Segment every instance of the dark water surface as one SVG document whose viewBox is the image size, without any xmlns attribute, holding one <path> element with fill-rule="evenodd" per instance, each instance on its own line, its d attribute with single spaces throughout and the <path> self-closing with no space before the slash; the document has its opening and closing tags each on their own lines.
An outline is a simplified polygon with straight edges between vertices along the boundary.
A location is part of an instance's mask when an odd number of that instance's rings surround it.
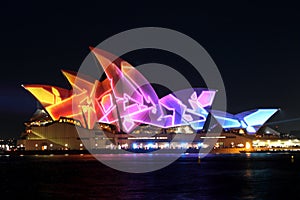
<svg viewBox="0 0 300 200">
<path fill-rule="evenodd" d="M 0 156 L 0 199 L 23 199 L 27 198 L 36 199 L 300 199 L 300 154 L 284 154 L 279 153 L 271 154 L 257 153 L 253 154 L 212 154 L 205 157 L 198 163 L 197 155 L 184 155 L 172 164 L 158 171 L 140 174 L 134 174 L 117 171 L 104 165 L 90 155 L 72 155 L 66 156 L 62 155 L 46 156 Z"/>
</svg>

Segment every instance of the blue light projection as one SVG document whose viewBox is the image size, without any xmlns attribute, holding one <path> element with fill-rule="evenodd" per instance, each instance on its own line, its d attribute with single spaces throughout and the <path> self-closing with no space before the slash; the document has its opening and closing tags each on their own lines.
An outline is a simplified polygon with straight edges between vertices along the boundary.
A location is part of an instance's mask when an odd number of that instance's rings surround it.
<svg viewBox="0 0 300 200">
<path fill-rule="evenodd" d="M 227 113 L 219 111 L 211 111 L 211 112 L 214 117 L 222 127 L 222 128 L 226 129 L 231 128 L 244 128 L 248 131 L 247 132 L 251 134 L 256 133 L 259 128 L 272 116 L 280 109 L 254 109 L 256 110 L 252 110 L 240 113 L 234 115 Z"/>
</svg>

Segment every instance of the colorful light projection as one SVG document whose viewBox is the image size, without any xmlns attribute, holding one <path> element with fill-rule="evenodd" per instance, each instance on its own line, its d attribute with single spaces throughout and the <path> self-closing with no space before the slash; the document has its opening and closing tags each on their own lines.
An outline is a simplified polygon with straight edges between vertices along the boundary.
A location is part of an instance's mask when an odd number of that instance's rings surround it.
<svg viewBox="0 0 300 200">
<path fill-rule="evenodd" d="M 248 133 L 256 133 L 259 128 L 272 116 L 280 109 L 255 109 L 253 110 L 247 111 L 234 115 L 227 113 L 226 113 L 219 111 L 211 111 L 212 114 L 217 121 L 221 124 L 224 129 L 239 128 L 244 128 L 246 129 Z"/>
<path fill-rule="evenodd" d="M 104 70 L 107 78 L 101 82 L 93 79 L 84 75 L 65 70 L 61 71 L 72 86 L 72 90 L 68 90 L 54 86 L 42 85 L 25 85 L 23 87 L 33 94 L 38 100 L 49 114 L 53 120 L 58 120 L 62 117 L 72 118 L 80 121 L 83 127 L 92 129 L 96 122 L 114 124 L 120 130 L 129 133 L 140 124 L 148 124 L 164 128 L 186 125 L 190 125 L 195 130 L 199 130 L 203 129 L 205 123 L 215 96 L 216 91 L 212 90 L 196 88 L 192 88 L 175 92 L 159 99 L 155 91 L 143 75 L 127 62 L 105 51 L 91 47 L 91 50 Z M 266 109 L 258 113 L 244 117 L 242 121 L 238 119 L 230 118 L 216 118 L 224 122 L 223 127 L 242 127 L 246 126 L 252 132 L 251 128 L 257 125 L 266 118 L 262 116 L 270 115 L 273 112 Z"/>
</svg>

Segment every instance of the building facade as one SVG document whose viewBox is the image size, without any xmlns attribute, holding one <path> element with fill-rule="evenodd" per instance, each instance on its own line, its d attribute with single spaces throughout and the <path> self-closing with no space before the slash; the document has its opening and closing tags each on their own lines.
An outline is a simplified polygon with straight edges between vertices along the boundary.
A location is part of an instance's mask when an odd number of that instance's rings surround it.
<svg viewBox="0 0 300 200">
<path fill-rule="evenodd" d="M 267 120 L 279 110 L 277 109 L 269 108 L 251 110 L 234 115 L 221 111 L 210 110 L 217 90 L 198 88 L 189 88 L 171 93 L 160 99 L 150 84 L 142 74 L 128 63 L 103 50 L 93 48 L 92 52 L 103 68 L 106 78 L 102 81 L 96 80 L 86 75 L 64 70 L 62 72 L 72 86 L 72 90 L 46 85 L 24 85 L 23 87 L 28 91 L 38 100 L 42 107 L 30 121 L 26 123 L 26 131 L 18 143 L 20 147 L 29 150 L 39 149 L 43 150 L 50 149 L 120 148 L 197 148 L 205 146 L 204 139 L 212 138 L 221 140 L 216 146 L 233 146 L 237 144 L 243 146 L 248 137 L 241 138 L 241 134 L 231 135 L 232 133 L 225 135 L 219 136 L 203 131 L 210 114 L 223 130 L 240 129 L 249 135 L 254 135 Z M 237 140 L 227 143 L 234 138 Z"/>
</svg>

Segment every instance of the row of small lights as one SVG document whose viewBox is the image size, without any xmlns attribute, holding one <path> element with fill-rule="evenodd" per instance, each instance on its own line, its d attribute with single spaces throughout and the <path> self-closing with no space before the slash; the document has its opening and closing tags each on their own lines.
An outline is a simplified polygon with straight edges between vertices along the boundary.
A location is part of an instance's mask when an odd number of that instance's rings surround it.
<svg viewBox="0 0 300 200">
<path fill-rule="evenodd" d="M 53 144 L 48 145 L 51 147 L 53 147 Z M 38 144 L 35 144 L 35 147 L 38 147 Z M 65 144 L 65 147 L 68 147 L 68 144 Z M 82 145 L 84 144 L 80 144 L 80 147 L 84 146 Z M 20 146 L 23 147 L 22 143 Z"/>
<path fill-rule="evenodd" d="M 138 145 L 137 143 L 133 143 L 132 146 L 134 149 L 146 147 L 147 148 L 156 148 L 159 146 L 156 142 L 155 144 L 151 143 L 145 144 L 141 143 Z M 199 143 L 196 145 L 199 149 L 201 147 L 205 148 L 207 147 L 206 145 L 202 143 Z M 186 148 L 189 146 L 188 143 L 181 143 L 179 147 Z M 126 143 L 121 146 L 119 145 L 120 147 L 124 148 L 128 148 L 128 144 Z M 245 146 L 247 149 L 250 148 L 250 143 L 247 142 Z M 166 144 L 165 143 L 164 148 L 166 148 L 170 147 L 170 144 Z M 67 149 L 69 145 L 67 143 L 64 145 Z M 79 145 L 82 149 L 83 145 L 82 143 L 81 143 Z M 21 148 L 25 146 L 22 143 L 20 146 Z M 40 145 L 36 144 L 35 145 L 36 148 Z M 53 144 L 48 145 L 53 148 Z M 98 145 L 96 142 L 95 146 L 97 147 Z M 256 141 L 259 142 L 259 140 Z M 46 146 L 47 146 L 47 145 L 43 145 Z M 279 139 L 278 141 L 280 141 Z"/>
</svg>

